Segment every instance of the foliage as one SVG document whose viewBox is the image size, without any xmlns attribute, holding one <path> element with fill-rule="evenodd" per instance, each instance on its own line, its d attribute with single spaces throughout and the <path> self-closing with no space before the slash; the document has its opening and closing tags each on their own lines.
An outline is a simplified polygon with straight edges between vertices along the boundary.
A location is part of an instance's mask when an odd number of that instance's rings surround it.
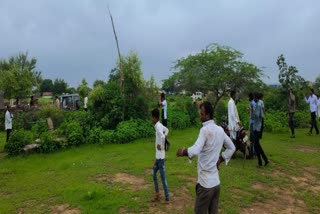
<svg viewBox="0 0 320 214">
<path fill-rule="evenodd" d="M 47 153 L 54 152 L 60 149 L 61 148 L 61 144 L 60 143 L 51 132 L 47 132 L 42 134 L 40 139 L 41 141 L 40 152 L 43 153 Z"/>
<path fill-rule="evenodd" d="M 75 121 L 70 121 L 66 126 L 66 134 L 67 142 L 69 146 L 78 146 L 84 143 L 84 138 L 82 129 L 79 122 Z"/>
<path fill-rule="evenodd" d="M 47 118 L 51 118 L 54 126 L 54 128 L 58 128 L 63 121 L 64 119 L 64 111 L 62 111 L 54 106 L 50 105 L 44 105 L 46 106 L 41 106 L 39 110 L 34 112 L 35 118 L 39 120 L 46 120 Z"/>
<path fill-rule="evenodd" d="M 53 81 L 50 79 L 45 79 L 41 82 L 40 87 L 40 93 L 47 92 L 52 92 L 54 87 L 53 85 Z"/>
<path fill-rule="evenodd" d="M 85 96 L 88 95 L 91 90 L 88 85 L 87 81 L 84 78 L 79 86 L 78 85 L 77 91 L 81 98 L 82 99 L 84 99 Z"/>
<path fill-rule="evenodd" d="M 180 90 L 184 89 L 189 92 L 201 91 L 205 93 L 212 92 L 215 97 L 212 101 L 214 112 L 219 101 L 225 96 L 227 96 L 230 89 L 241 90 L 246 87 L 247 83 L 262 81 L 258 78 L 262 75 L 262 71 L 254 65 L 250 63 L 242 61 L 243 54 L 241 52 L 225 46 L 220 46 L 217 44 L 211 44 L 205 49 L 194 55 L 190 55 L 186 58 L 178 60 L 174 68 L 178 70 L 178 74 L 175 74 L 177 79 L 173 81 L 179 85 Z"/>
<path fill-rule="evenodd" d="M 186 112 L 182 111 L 176 111 L 168 110 L 168 115 L 169 113 L 170 117 L 168 120 L 168 126 L 173 129 L 184 129 L 190 127 L 191 125 L 190 117 L 189 116 Z"/>
<path fill-rule="evenodd" d="M 107 83 L 105 81 L 101 80 L 96 80 L 93 84 L 93 88 L 100 87 L 101 86 L 102 87 Z"/>
<path fill-rule="evenodd" d="M 298 75 L 298 71 L 296 67 L 294 66 L 288 66 L 286 62 L 285 63 L 285 58 L 283 54 L 282 54 L 278 57 L 277 62 L 276 62 L 279 68 L 279 73 L 278 77 L 283 89 L 287 91 L 290 87 L 291 88 L 296 90 L 303 87 L 306 87 L 306 81 L 302 77 Z"/>
<path fill-rule="evenodd" d="M 8 60 L 4 60 L 0 61 L 0 88 L 4 93 L 4 98 L 15 98 L 18 100 L 27 96 L 31 94 L 33 87 L 38 87 L 38 82 L 41 78 L 41 72 L 35 71 L 37 59 L 33 58 L 30 61 L 28 58 L 28 52 L 24 53 L 21 53 L 17 56 L 11 56 Z"/>
<path fill-rule="evenodd" d="M 53 85 L 53 93 L 56 95 L 58 95 L 68 92 L 67 90 L 68 88 L 68 84 L 62 79 L 55 79 Z"/>
<path fill-rule="evenodd" d="M 45 120 L 40 120 L 38 121 L 34 124 L 32 126 L 32 132 L 35 139 L 37 139 L 41 137 L 41 136 L 47 132 L 48 132 L 48 128 L 47 124 Z"/>
<path fill-rule="evenodd" d="M 6 143 L 4 148 L 6 152 L 8 152 L 9 155 L 17 155 L 21 153 L 21 149 L 26 145 L 34 143 L 33 142 L 32 134 L 28 131 L 27 131 L 20 129 L 18 130 L 13 130 L 11 134 L 10 133 L 9 141 L 10 142 Z"/>
<path fill-rule="evenodd" d="M 98 125 L 93 116 L 93 115 L 87 112 L 83 111 L 65 111 L 64 114 L 64 123 L 68 123 L 77 122 L 80 126 L 81 127 L 83 136 L 86 137 L 89 135 L 89 131 L 95 127 L 98 127 Z"/>
<path fill-rule="evenodd" d="M 103 130 L 99 127 L 96 127 L 90 130 L 89 131 L 88 135 L 86 139 L 87 142 L 91 144 L 101 144 L 102 142 L 102 136 L 101 138 Z"/>
</svg>

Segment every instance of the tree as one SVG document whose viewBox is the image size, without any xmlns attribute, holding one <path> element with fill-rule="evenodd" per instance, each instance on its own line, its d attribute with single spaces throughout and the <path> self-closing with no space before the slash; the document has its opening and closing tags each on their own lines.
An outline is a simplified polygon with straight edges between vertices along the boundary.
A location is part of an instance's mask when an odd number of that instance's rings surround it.
<svg viewBox="0 0 320 214">
<path fill-rule="evenodd" d="M 53 81 L 50 79 L 45 79 L 41 82 L 40 87 L 40 91 L 41 93 L 46 92 L 52 92 L 53 90 Z"/>
<path fill-rule="evenodd" d="M 87 81 L 84 79 L 82 79 L 82 81 L 80 85 L 78 86 L 77 91 L 79 94 L 81 98 L 83 98 L 87 95 L 88 95 L 91 90 L 88 85 Z"/>
<path fill-rule="evenodd" d="M 147 105 L 140 96 L 144 96 L 145 83 L 141 69 L 141 62 L 138 57 L 138 55 L 134 52 L 130 52 L 128 56 L 126 57 L 121 56 L 120 60 L 121 60 L 122 69 L 124 80 L 124 84 L 123 97 L 124 101 L 123 112 L 123 120 L 127 120 L 131 118 L 137 118 L 146 117 Z M 109 82 L 116 82 L 118 83 L 121 77 L 120 66 L 115 67 L 117 68 L 112 69 L 109 78 Z M 136 103 L 139 102 L 139 105 Z"/>
<path fill-rule="evenodd" d="M 28 52 L 24 53 L 21 53 L 17 56 L 10 57 L 8 61 L 4 60 L 0 61 L 0 73 L 1 71 L 0 84 L 1 90 L 5 91 L 4 92 L 4 97 L 9 98 L 16 98 L 18 105 L 20 98 L 24 98 L 31 94 L 34 87 L 37 88 L 38 84 L 38 80 L 41 80 L 41 72 L 35 70 L 37 60 L 34 58 L 28 59 Z"/>
<path fill-rule="evenodd" d="M 101 80 L 96 80 L 93 84 L 93 88 L 95 88 L 99 86 L 103 86 L 107 83 L 105 81 Z"/>
<path fill-rule="evenodd" d="M 224 46 L 220 46 L 217 44 L 210 44 L 207 48 L 194 55 L 190 55 L 177 61 L 174 67 L 178 71 L 176 83 L 178 83 L 180 88 L 192 93 L 196 91 L 201 91 L 205 93 L 212 92 L 213 94 L 213 99 L 209 101 L 213 102 L 213 108 L 214 112 L 218 103 L 224 96 L 228 96 L 228 92 L 232 89 L 237 90 L 243 90 L 249 82 L 259 82 L 262 74 L 262 70 L 250 63 L 242 61 L 242 53 L 229 47 Z"/>
<path fill-rule="evenodd" d="M 296 67 L 294 66 L 288 66 L 286 62 L 285 63 L 285 58 L 283 54 L 282 54 L 278 57 L 277 62 L 276 62 L 279 68 L 279 76 L 278 74 L 279 81 L 282 86 L 282 88 L 286 91 L 290 88 L 296 89 L 301 88 L 306 86 L 306 81 L 302 77 L 298 75 L 298 71 Z"/>
<path fill-rule="evenodd" d="M 62 93 L 66 93 L 68 88 L 68 84 L 62 79 L 55 79 L 53 85 L 53 93 L 56 95 L 61 95 Z"/>
<path fill-rule="evenodd" d="M 180 91 L 179 74 L 180 73 L 174 73 L 174 74 L 169 77 L 169 78 L 162 81 L 162 90 L 166 91 L 166 93 L 178 93 Z"/>
</svg>

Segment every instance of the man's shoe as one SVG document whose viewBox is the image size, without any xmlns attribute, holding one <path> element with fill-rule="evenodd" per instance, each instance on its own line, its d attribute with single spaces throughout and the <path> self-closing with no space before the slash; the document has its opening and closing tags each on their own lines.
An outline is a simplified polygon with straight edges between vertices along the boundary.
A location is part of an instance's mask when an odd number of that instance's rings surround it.
<svg viewBox="0 0 320 214">
<path fill-rule="evenodd" d="M 295 138 L 295 137 L 294 133 L 292 136 L 291 134 L 291 138 Z"/>
<path fill-rule="evenodd" d="M 160 194 L 158 193 L 156 193 L 154 198 L 150 200 L 152 201 L 150 202 L 156 202 L 160 201 Z"/>
<path fill-rule="evenodd" d="M 268 160 L 267 160 L 264 165 L 265 166 L 267 166 L 269 162 Z"/>
<path fill-rule="evenodd" d="M 313 133 L 310 132 L 306 133 L 306 135 L 311 136 L 312 134 Z"/>
</svg>

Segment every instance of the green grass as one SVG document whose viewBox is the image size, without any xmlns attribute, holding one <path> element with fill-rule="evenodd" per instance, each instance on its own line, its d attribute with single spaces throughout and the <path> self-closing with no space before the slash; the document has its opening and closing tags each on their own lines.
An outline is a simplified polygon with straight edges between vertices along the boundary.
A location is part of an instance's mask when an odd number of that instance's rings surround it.
<svg viewBox="0 0 320 214">
<path fill-rule="evenodd" d="M 171 147 L 166 159 L 166 170 L 169 188 L 173 199 L 172 205 L 154 204 L 149 202 L 154 193 L 151 171 L 155 155 L 153 139 L 142 139 L 130 144 L 114 145 L 87 145 L 50 154 L 36 154 L 14 157 L 0 156 L 0 213 L 51 213 L 58 205 L 69 205 L 69 208 L 77 208 L 83 213 L 153 213 L 157 212 L 170 213 L 193 213 L 193 209 L 195 193 L 194 188 L 196 180 L 196 159 L 190 164 L 186 158 L 176 158 L 175 151 L 182 146 L 191 146 L 197 138 L 199 129 L 192 128 L 180 131 L 171 130 L 169 138 Z M 219 207 L 220 213 L 244 213 L 248 209 L 257 210 L 261 202 L 265 204 L 262 208 L 269 209 L 271 213 L 278 213 L 292 206 L 294 213 L 319 213 L 320 189 L 320 136 L 305 136 L 306 130 L 297 130 L 296 139 L 289 138 L 289 134 L 277 134 L 265 133 L 261 143 L 264 150 L 271 162 L 268 166 L 260 169 L 256 168 L 257 160 L 243 160 L 241 154 L 237 153 L 235 158 L 231 160 L 228 166 L 223 165 L 220 172 L 221 190 Z M 123 173 L 143 180 L 143 183 L 126 183 L 115 180 L 117 173 Z M 0 152 L 4 149 L 5 134 L 3 131 L 0 135 Z"/>
</svg>

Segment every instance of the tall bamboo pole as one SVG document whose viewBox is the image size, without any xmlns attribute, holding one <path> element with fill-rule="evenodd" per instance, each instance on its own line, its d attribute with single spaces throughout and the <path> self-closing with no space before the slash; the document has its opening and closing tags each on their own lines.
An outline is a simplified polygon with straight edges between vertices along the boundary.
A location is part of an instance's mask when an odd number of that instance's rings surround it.
<svg viewBox="0 0 320 214">
<path fill-rule="evenodd" d="M 108 7 L 109 15 L 111 20 L 113 31 L 117 47 L 118 54 L 119 60 L 120 77 L 120 87 L 121 95 L 124 101 L 124 77 L 122 65 L 121 58 L 120 49 L 119 47 L 117 35 L 115 29 L 113 18 L 111 12 L 109 8 L 109 5 Z M 122 120 L 124 120 L 124 103 L 123 105 L 122 116 Z"/>
</svg>

